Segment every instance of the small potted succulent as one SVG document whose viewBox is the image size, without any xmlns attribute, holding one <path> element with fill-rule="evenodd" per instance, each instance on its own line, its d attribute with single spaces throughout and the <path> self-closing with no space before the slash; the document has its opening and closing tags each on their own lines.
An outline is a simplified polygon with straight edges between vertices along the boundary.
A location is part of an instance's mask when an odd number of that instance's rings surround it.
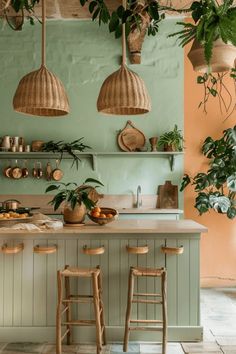
<svg viewBox="0 0 236 354">
<path fill-rule="evenodd" d="M 64 218 L 64 222 L 67 224 L 80 224 L 84 221 L 87 210 L 91 210 L 102 195 L 97 192 L 96 188 L 104 185 L 99 181 L 92 178 L 87 178 L 83 184 L 79 186 L 75 183 L 59 183 L 48 186 L 45 192 L 58 191 L 58 192 L 49 203 L 49 204 L 53 205 L 55 211 L 63 204 L 64 208 L 63 212 Z M 95 186 L 90 185 L 95 183 Z"/>
<path fill-rule="evenodd" d="M 197 194 L 195 201 L 195 208 L 199 211 L 200 215 L 209 211 L 212 210 L 216 211 L 217 213 L 226 214 L 229 219 L 234 219 L 236 216 L 236 124 L 235 126 L 224 131 L 221 139 L 215 140 L 211 137 L 207 137 L 202 147 L 202 153 L 209 161 L 209 166 L 207 172 L 199 172 L 193 177 L 185 174 L 182 181 L 181 190 L 182 191 L 189 185 L 194 186 L 194 190 Z"/>
<path fill-rule="evenodd" d="M 183 151 L 183 143 L 184 141 L 183 136 L 181 130 L 179 130 L 177 125 L 175 125 L 173 130 L 165 133 L 161 135 L 158 142 L 158 146 L 161 147 L 163 146 L 165 152 L 166 151 Z"/>
</svg>

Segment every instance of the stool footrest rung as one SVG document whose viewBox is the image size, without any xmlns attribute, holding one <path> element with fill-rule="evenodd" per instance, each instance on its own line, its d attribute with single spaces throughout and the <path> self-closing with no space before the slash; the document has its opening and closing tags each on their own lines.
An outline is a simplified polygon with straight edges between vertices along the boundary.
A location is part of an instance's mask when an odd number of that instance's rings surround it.
<svg viewBox="0 0 236 354">
<path fill-rule="evenodd" d="M 162 297 L 162 295 L 158 293 L 134 293 L 133 296 L 140 296 L 155 297 Z"/>
<path fill-rule="evenodd" d="M 134 299 L 133 298 L 132 303 L 137 303 L 152 304 L 160 304 L 164 303 L 162 301 L 154 300 L 146 300 L 142 299 L 138 300 Z"/>
<path fill-rule="evenodd" d="M 62 342 L 65 337 L 70 331 L 70 329 L 67 329 L 63 335 L 62 335 L 61 340 Z"/>
<path fill-rule="evenodd" d="M 71 321 L 63 322 L 62 325 L 83 326 L 88 326 L 95 325 L 96 323 L 96 321 L 94 320 L 75 320 Z"/>
<path fill-rule="evenodd" d="M 79 299 L 66 299 L 62 300 L 62 303 L 92 303 L 93 301 L 93 299 L 91 298 L 83 298 Z"/>
<path fill-rule="evenodd" d="M 140 327 L 142 326 L 135 327 L 131 326 L 133 327 L 129 327 L 130 332 L 132 330 L 148 331 L 163 331 L 163 327 L 150 327 L 152 326 Z"/>
<path fill-rule="evenodd" d="M 69 306 L 65 306 L 65 307 L 61 312 L 61 317 L 69 308 Z"/>
<path fill-rule="evenodd" d="M 164 322 L 161 320 L 143 320 L 138 319 L 134 320 L 130 320 L 131 323 L 158 323 L 162 324 Z"/>
<path fill-rule="evenodd" d="M 93 295 L 70 295 L 69 298 L 93 298 Z"/>
</svg>

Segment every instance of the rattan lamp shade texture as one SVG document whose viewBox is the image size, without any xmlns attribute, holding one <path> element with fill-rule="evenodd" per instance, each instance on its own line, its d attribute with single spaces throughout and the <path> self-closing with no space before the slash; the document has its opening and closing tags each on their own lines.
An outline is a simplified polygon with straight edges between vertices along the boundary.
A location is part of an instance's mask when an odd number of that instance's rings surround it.
<svg viewBox="0 0 236 354">
<path fill-rule="evenodd" d="M 42 0 L 42 61 L 40 69 L 29 73 L 22 78 L 19 83 L 13 99 L 13 109 L 18 112 L 35 116 L 56 117 L 65 115 L 69 113 L 69 102 L 65 90 L 61 81 L 51 72 L 46 67 L 46 13 L 45 0 Z"/>
<path fill-rule="evenodd" d="M 43 65 L 39 70 L 34 71 L 24 76 L 20 81 L 13 99 L 13 106 L 15 111 L 27 114 L 36 116 L 55 117 L 62 116 L 68 114 L 69 110 L 69 104 L 67 96 L 64 88 L 60 80 L 51 72 Z"/>
<path fill-rule="evenodd" d="M 98 111 L 105 114 L 116 115 L 135 115 L 147 113 L 151 110 L 151 105 L 149 96 L 143 80 L 135 73 L 127 68 L 126 65 L 121 65 L 120 69 L 112 74 L 103 82 L 99 95 L 97 102 L 97 107 Z"/>
<path fill-rule="evenodd" d="M 124 23 L 122 26 L 122 63 L 120 69 L 108 76 L 102 85 L 97 101 L 97 106 L 98 112 L 111 115 L 136 115 L 148 113 L 151 109 L 151 101 L 144 82 L 137 74 L 127 68 L 126 63 L 126 48 L 125 25 Z M 122 0 L 123 6 L 126 10 L 126 0 Z"/>
</svg>

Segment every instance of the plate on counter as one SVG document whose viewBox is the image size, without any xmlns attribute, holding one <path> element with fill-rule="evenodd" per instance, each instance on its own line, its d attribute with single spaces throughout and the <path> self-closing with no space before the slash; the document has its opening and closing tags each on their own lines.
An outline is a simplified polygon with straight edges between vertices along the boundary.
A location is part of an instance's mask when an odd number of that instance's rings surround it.
<svg viewBox="0 0 236 354">
<path fill-rule="evenodd" d="M 11 226 L 17 223 L 26 223 L 32 221 L 33 217 L 33 214 L 19 214 L 21 215 L 25 215 L 20 217 L 18 216 L 13 216 L 17 213 L 11 212 L 0 213 L 0 227 Z M 12 215 L 11 217 L 6 216 L 6 214 L 8 215 Z"/>
</svg>

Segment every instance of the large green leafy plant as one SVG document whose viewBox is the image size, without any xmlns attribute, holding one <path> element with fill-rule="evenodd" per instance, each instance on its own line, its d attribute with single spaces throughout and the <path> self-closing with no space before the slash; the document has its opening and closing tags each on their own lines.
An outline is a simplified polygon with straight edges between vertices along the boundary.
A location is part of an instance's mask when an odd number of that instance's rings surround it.
<svg viewBox="0 0 236 354">
<path fill-rule="evenodd" d="M 160 5 L 158 1 L 154 0 L 146 0 L 142 1 L 132 0 L 128 0 L 127 3 L 126 8 L 121 4 L 117 9 L 110 13 L 106 4 L 103 0 L 79 0 L 82 6 L 88 3 L 88 8 L 91 14 L 92 20 L 98 19 L 99 25 L 102 23 L 107 24 L 110 32 L 114 32 L 116 39 L 120 37 L 122 33 L 122 24 L 126 23 L 126 34 L 129 34 L 133 26 L 140 27 L 142 22 L 147 14 L 149 18 L 148 35 L 156 35 L 159 29 L 159 22 L 165 18 L 165 14 L 163 11 L 170 9 L 170 7 Z"/>
<path fill-rule="evenodd" d="M 180 41 L 180 45 L 185 46 L 194 39 L 197 39 L 204 49 L 205 58 L 208 65 L 210 65 L 214 41 L 220 38 L 225 44 L 230 43 L 236 46 L 236 7 L 233 0 L 225 0 L 220 4 L 214 0 L 203 0 L 199 1 L 194 1 L 190 7 L 192 18 L 194 23 L 177 22 L 177 24 L 183 26 L 182 30 L 169 36 L 178 36 Z"/>
<path fill-rule="evenodd" d="M 209 161 L 209 168 L 207 172 L 199 172 L 196 176 L 191 177 L 187 174 L 184 175 L 181 187 L 181 192 L 190 184 L 194 186 L 194 189 L 197 194 L 195 201 L 195 208 L 199 211 L 200 215 L 212 209 L 220 213 L 225 213 L 229 219 L 233 219 L 236 215 L 236 124 L 235 126 L 224 131 L 223 135 L 220 139 L 216 140 L 210 137 L 207 137 L 202 147 L 202 153 Z"/>
<path fill-rule="evenodd" d="M 135 0 L 127 0 L 127 9 L 120 5 L 111 14 L 104 0 L 80 0 L 80 4 L 83 6 L 88 5 L 88 9 L 93 20 L 98 20 L 99 24 L 103 23 L 108 24 L 110 32 L 114 32 L 116 38 L 120 37 L 122 33 L 122 24 L 126 23 L 127 35 L 130 31 L 133 25 L 140 26 L 145 14 L 148 14 L 150 20 L 148 30 L 148 35 L 155 35 L 158 31 L 159 27 L 159 23 L 165 16 L 163 12 L 165 10 L 171 9 L 170 7 L 162 6 L 155 0 L 145 0 L 142 2 Z M 21 13 L 24 18 L 24 11 L 30 19 L 32 25 L 33 24 L 35 15 L 34 10 L 35 5 L 41 1 L 39 0 L 9 0 L 8 5 L 12 7 L 17 13 Z"/>
<path fill-rule="evenodd" d="M 214 42 L 220 38 L 225 44 L 231 44 L 236 46 L 236 6 L 233 0 L 223 0 L 220 4 L 215 0 L 203 0 L 199 1 L 194 1 L 190 7 L 193 23 L 179 22 L 176 23 L 184 28 L 179 31 L 169 35 L 169 37 L 177 36 L 182 47 L 186 46 L 190 42 L 196 40 L 203 46 L 205 59 L 208 66 L 208 72 L 197 77 L 197 83 L 203 86 L 203 98 L 198 107 L 202 106 L 205 113 L 207 112 L 206 105 L 210 97 L 214 97 L 218 98 L 221 112 L 229 116 L 232 114 L 235 108 L 235 92 L 230 91 L 224 82 L 225 76 L 230 76 L 234 81 L 234 86 L 236 77 L 235 72 L 235 68 L 232 68 L 230 73 L 215 73 L 211 72 L 211 62 L 213 51 Z"/>
</svg>

